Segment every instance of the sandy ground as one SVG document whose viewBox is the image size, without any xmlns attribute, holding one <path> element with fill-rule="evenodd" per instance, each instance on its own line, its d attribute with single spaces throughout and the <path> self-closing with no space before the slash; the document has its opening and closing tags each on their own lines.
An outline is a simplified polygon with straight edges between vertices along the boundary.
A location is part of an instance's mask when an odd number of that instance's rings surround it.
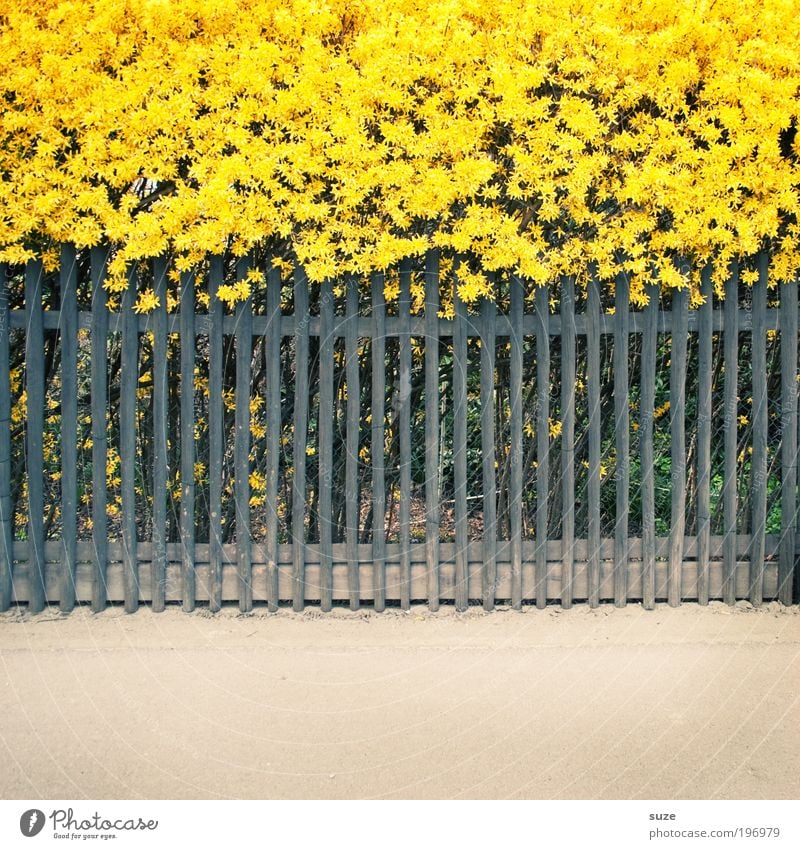
<svg viewBox="0 0 800 849">
<path fill-rule="evenodd" d="M 19 611 L 0 615 L 0 797 L 7 799 L 345 798 L 796 799 L 800 793 L 800 613 L 773 603 L 755 611 L 741 601 L 734 609 L 716 603 L 644 612 L 640 606 L 483 612 L 478 608 L 456 615 L 450 607 L 432 615 L 423 608 L 379 614 L 347 611 L 237 615 L 237 610 L 152 613 L 148 608 L 129 616 L 116 607 L 94 616 L 83 608 L 64 618 L 54 609 L 33 617 Z"/>
</svg>

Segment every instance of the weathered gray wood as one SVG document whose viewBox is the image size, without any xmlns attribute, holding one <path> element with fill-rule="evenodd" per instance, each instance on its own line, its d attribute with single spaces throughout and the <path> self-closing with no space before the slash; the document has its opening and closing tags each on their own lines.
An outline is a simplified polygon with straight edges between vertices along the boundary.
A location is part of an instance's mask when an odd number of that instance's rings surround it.
<svg viewBox="0 0 800 849">
<path fill-rule="evenodd" d="M 138 609 L 140 594 L 137 553 L 136 456 L 136 416 L 138 377 L 138 328 L 133 308 L 137 295 L 138 274 L 135 265 L 130 264 L 127 275 L 127 285 L 123 293 L 121 308 L 121 360 L 120 383 L 120 465 L 121 487 L 123 566 L 125 593 L 125 612 L 132 613 Z"/>
<path fill-rule="evenodd" d="M 108 376 L 107 371 L 108 314 L 106 292 L 104 287 L 108 248 L 99 246 L 92 248 L 90 256 L 92 295 L 91 343 L 92 483 L 92 523 L 93 561 L 92 612 L 99 612 L 105 608 L 107 602 L 106 581 L 107 559 L 107 482 L 106 475 L 108 444 L 107 423 Z"/>
<path fill-rule="evenodd" d="M 681 570 L 684 556 L 683 550 L 686 520 L 686 445 L 685 422 L 686 413 L 687 329 L 688 290 L 675 288 L 672 293 L 674 319 L 670 360 L 670 420 L 671 442 L 671 538 L 668 589 L 668 604 L 673 607 L 680 605 L 681 589 Z"/>
<path fill-rule="evenodd" d="M 152 589 L 152 609 L 156 612 L 164 611 L 166 595 L 167 495 L 168 465 L 168 350 L 167 327 L 167 259 L 159 256 L 153 263 L 154 283 L 154 294 L 159 302 L 152 315 L 153 351 L 153 399 L 152 404 L 153 426 L 153 496 L 152 519 L 153 562 L 151 571 Z"/>
<path fill-rule="evenodd" d="M 194 322 L 195 300 L 195 279 L 193 274 L 184 272 L 181 276 L 180 325 L 181 352 L 180 357 L 180 463 L 181 473 L 180 530 L 184 589 L 183 610 L 190 613 L 195 608 L 196 590 L 196 576 L 194 552 L 195 546 L 195 457 L 194 438 L 195 416 L 194 404 L 195 332 Z"/>
<path fill-rule="evenodd" d="M 627 601 L 627 579 L 629 506 L 630 455 L 629 408 L 629 369 L 628 365 L 629 345 L 629 282 L 626 272 L 621 272 L 616 276 L 615 297 L 614 374 L 614 389 L 616 456 L 616 470 L 615 475 L 616 493 L 614 594 L 616 607 L 624 607 Z"/>
<path fill-rule="evenodd" d="M 783 284 L 780 289 L 781 379 L 781 539 L 780 549 L 778 597 L 783 604 L 788 605 L 792 602 L 794 572 L 796 568 L 797 513 L 798 425 L 798 284 L 796 280 Z"/>
<path fill-rule="evenodd" d="M 589 420 L 588 497 L 588 600 L 591 607 L 598 607 L 600 599 L 600 483 L 601 429 L 600 391 L 600 303 L 599 282 L 593 267 L 588 282 L 586 323 L 587 337 L 587 387 Z"/>
<path fill-rule="evenodd" d="M 319 452 L 319 517 L 321 557 L 321 586 L 320 593 L 322 611 L 329 611 L 332 607 L 333 575 L 332 570 L 332 536 L 333 532 L 332 507 L 334 390 L 333 386 L 334 376 L 334 299 L 332 282 L 328 279 L 321 285 L 320 306 L 319 418 L 318 430 Z"/>
<path fill-rule="evenodd" d="M 523 592 L 522 581 L 522 501 L 523 459 L 522 384 L 523 354 L 524 339 L 523 330 L 524 289 L 522 280 L 514 274 L 510 282 L 510 312 L 511 326 L 510 347 L 510 481 L 509 504 L 511 546 L 511 601 L 514 609 L 521 609 Z"/>
<path fill-rule="evenodd" d="M 767 506 L 767 455 L 768 433 L 766 340 L 766 312 L 769 256 L 763 250 L 758 257 L 759 280 L 753 285 L 752 374 L 752 449 L 751 466 L 752 546 L 750 554 L 750 602 L 755 606 L 760 606 L 763 600 L 765 541 Z"/>
<path fill-rule="evenodd" d="M 711 279 L 712 268 L 709 263 L 701 272 L 701 293 L 705 299 L 699 310 L 698 351 L 698 408 L 697 431 L 697 475 L 698 571 L 698 600 L 701 605 L 709 604 L 709 552 L 711 525 L 710 500 L 711 462 L 712 371 L 712 350 L 713 332 L 712 328 L 713 294 Z"/>
<path fill-rule="evenodd" d="M 28 561 L 34 565 L 29 608 L 32 613 L 40 612 L 46 603 L 44 579 L 44 528 L 43 517 L 44 509 L 43 482 L 44 382 L 44 342 L 42 316 L 42 289 L 44 272 L 41 261 L 32 260 L 27 263 L 25 273 L 25 307 L 27 323 L 25 343 L 26 437 L 26 472 L 28 487 Z"/>
<path fill-rule="evenodd" d="M 536 339 L 537 381 L 536 390 L 537 403 L 536 422 L 537 444 L 536 499 L 536 568 L 535 595 L 537 608 L 543 609 L 547 602 L 547 570 L 546 551 L 548 530 L 549 474 L 550 436 L 549 432 L 550 368 L 549 311 L 549 289 L 543 285 L 535 289 Z"/>
<path fill-rule="evenodd" d="M 642 537 L 642 599 L 644 608 L 650 610 L 655 608 L 655 577 L 656 573 L 655 546 L 654 438 L 653 434 L 654 422 L 657 334 L 657 322 L 660 290 L 658 285 L 652 284 L 647 287 L 648 303 L 645 309 L 645 327 L 642 340 L 639 436 L 639 449 L 641 465 Z"/>
<path fill-rule="evenodd" d="M 411 575 L 410 548 L 411 544 L 410 527 L 411 481 L 411 383 L 410 288 L 412 267 L 409 259 L 400 263 L 399 272 L 400 289 L 398 303 L 398 313 L 400 321 L 399 350 L 399 415 L 398 419 L 400 463 L 399 541 L 401 548 L 400 579 L 400 603 L 402 609 L 410 609 Z"/>
<path fill-rule="evenodd" d="M 371 275 L 373 332 L 372 341 L 372 385 L 371 430 L 373 525 L 373 563 L 374 605 L 377 612 L 385 609 L 386 589 L 385 548 L 386 543 L 385 534 L 386 497 L 385 488 L 385 370 L 386 369 L 384 273 L 375 273 Z"/>
<path fill-rule="evenodd" d="M 348 583 L 351 609 L 356 610 L 360 604 L 358 556 L 360 500 L 358 478 L 360 434 L 360 369 L 358 347 L 357 322 L 358 308 L 358 280 L 354 277 L 348 277 L 346 285 L 346 337 L 345 335 L 347 400 L 346 409 L 346 453 L 345 484 L 346 542 L 348 554 Z"/>
<path fill-rule="evenodd" d="M 6 611 L 11 604 L 12 592 L 13 556 L 13 511 L 11 477 L 11 410 L 10 375 L 9 298 L 6 265 L 0 262 L 0 612 Z"/>
<path fill-rule="evenodd" d="M 736 595 L 735 590 L 737 514 L 738 391 L 738 313 L 737 309 L 739 273 L 737 260 L 732 260 L 725 288 L 725 299 L 724 304 L 725 322 L 723 346 L 724 384 L 724 471 L 722 496 L 723 500 L 723 522 L 726 541 L 724 563 L 723 600 L 730 605 L 734 604 Z"/>
<path fill-rule="evenodd" d="M 209 533 L 210 560 L 208 580 L 209 584 L 209 609 L 214 613 L 222 607 L 222 498 L 224 437 L 223 366 L 224 346 L 223 327 L 223 304 L 217 293 L 224 280 L 223 258 L 217 255 L 210 258 L 209 269 L 209 323 L 208 334 L 209 356 L 209 386 L 208 409 L 209 437 Z"/>
<path fill-rule="evenodd" d="M 495 315 L 496 310 L 493 290 L 492 297 L 483 298 L 481 304 L 481 377 L 480 384 L 483 505 L 483 557 L 482 586 L 483 608 L 488 611 L 494 608 L 497 576 L 497 548 L 496 544 L 497 528 L 497 494 L 495 440 L 495 360 L 496 356 Z"/>
<path fill-rule="evenodd" d="M 76 549 L 77 541 L 77 414 L 78 400 L 77 377 L 77 340 L 78 328 L 76 251 L 73 246 L 64 245 L 61 249 L 60 281 L 62 322 L 61 331 L 61 493 L 62 545 L 60 610 L 66 614 L 74 608 L 75 602 Z"/>
<path fill-rule="evenodd" d="M 267 324 L 265 345 L 266 367 L 266 405 L 267 449 L 265 485 L 268 511 L 266 521 L 267 578 L 267 589 L 268 609 L 272 612 L 278 611 L 279 597 L 278 547 L 278 483 L 281 443 L 281 295 L 282 282 L 279 270 L 273 266 L 267 272 Z"/>
<path fill-rule="evenodd" d="M 250 510 L 250 390 L 252 359 L 252 294 L 245 301 L 236 304 L 236 331 L 235 335 L 236 353 L 234 462 L 235 483 L 234 487 L 236 539 L 236 555 L 239 584 L 239 610 L 248 613 L 252 608 L 252 582 Z M 236 262 L 236 280 L 245 280 L 251 266 L 250 257 L 239 257 Z"/>
<path fill-rule="evenodd" d="M 468 606 L 468 586 L 467 551 L 468 541 L 467 506 L 467 396 L 466 375 L 468 354 L 465 327 L 467 320 L 466 306 L 458 293 L 458 276 L 454 273 L 453 280 L 454 323 L 452 380 L 453 390 L 453 449 L 455 538 L 456 542 L 455 559 L 455 610 L 464 611 Z"/>
<path fill-rule="evenodd" d="M 425 487 L 426 509 L 426 544 L 428 575 L 427 591 L 429 608 L 434 611 L 439 609 L 439 527 L 440 523 L 439 446 L 439 326 L 437 317 L 439 308 L 439 251 L 429 250 L 425 259 Z"/>
<path fill-rule="evenodd" d="M 560 308 L 562 328 L 561 347 L 561 408 L 562 420 L 561 443 L 562 493 L 562 575 L 561 604 L 564 609 L 571 609 L 573 597 L 575 519 L 575 410 L 576 364 L 575 299 L 575 277 L 567 274 L 561 281 L 561 298 Z"/>
</svg>

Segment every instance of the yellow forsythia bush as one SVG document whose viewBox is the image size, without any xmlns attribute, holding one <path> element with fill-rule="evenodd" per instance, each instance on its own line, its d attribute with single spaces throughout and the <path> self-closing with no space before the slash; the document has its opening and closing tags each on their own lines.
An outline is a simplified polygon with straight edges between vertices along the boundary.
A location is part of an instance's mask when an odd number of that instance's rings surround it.
<svg viewBox="0 0 800 849">
<path fill-rule="evenodd" d="M 506 270 L 544 284 L 594 262 L 602 279 L 611 280 L 621 265 L 631 274 L 634 303 L 654 270 L 664 286 L 685 285 L 674 260 L 684 256 L 696 269 L 713 257 L 719 285 L 731 258 L 770 248 L 773 280 L 792 279 L 800 265 L 799 205 L 800 1 L 787 0 L 377 0 L 0 0 L 0 260 L 19 262 L 37 254 L 49 261 L 61 240 L 88 247 L 104 239 L 117 246 L 111 289 L 129 261 L 173 251 L 187 268 L 211 252 L 244 253 L 257 245 L 282 259 L 302 262 L 312 280 L 385 267 L 434 246 L 463 256 L 464 297 L 481 295 L 485 271 Z"/>
</svg>

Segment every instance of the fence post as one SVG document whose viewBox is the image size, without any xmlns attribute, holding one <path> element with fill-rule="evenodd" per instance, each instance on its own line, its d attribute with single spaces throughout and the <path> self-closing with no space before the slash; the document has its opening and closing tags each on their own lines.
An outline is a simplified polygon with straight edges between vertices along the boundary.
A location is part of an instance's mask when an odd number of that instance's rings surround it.
<svg viewBox="0 0 800 849">
<path fill-rule="evenodd" d="M 252 574 L 250 516 L 250 389 L 252 358 L 252 295 L 245 300 L 236 304 L 236 328 L 235 332 L 236 354 L 235 417 L 234 458 L 235 480 L 234 494 L 236 511 L 236 546 L 239 592 L 239 610 L 248 613 L 252 607 Z M 239 282 L 246 278 L 251 266 L 250 257 L 239 257 L 236 262 L 236 277 Z"/>
<path fill-rule="evenodd" d="M 11 481 L 11 441 L 10 420 L 11 416 L 10 363 L 10 344 L 9 333 L 10 325 L 7 271 L 5 264 L 0 263 L 0 612 L 7 611 L 12 601 L 13 553 L 14 532 Z"/>
<path fill-rule="evenodd" d="M 670 358 L 670 421 L 671 443 L 671 510 L 670 553 L 668 587 L 668 604 L 673 607 L 680 605 L 682 571 L 686 522 L 686 450 L 685 427 L 686 364 L 688 325 L 688 292 L 684 289 L 672 289 L 672 342 Z"/>
<path fill-rule="evenodd" d="M 796 566 L 798 437 L 798 389 L 797 382 L 798 360 L 798 282 L 794 280 L 782 285 L 780 292 L 781 372 L 781 464 L 782 468 L 781 511 L 781 534 L 779 564 L 778 598 L 783 604 L 790 605 L 793 600 L 793 582 Z"/>
<path fill-rule="evenodd" d="M 454 590 L 456 611 L 465 611 L 468 606 L 468 536 L 467 513 L 467 388 L 466 373 L 468 358 L 466 327 L 466 306 L 458 292 L 458 275 L 453 273 L 453 298 L 454 310 L 452 374 L 453 388 L 453 451 L 455 530 L 455 583 Z"/>
<path fill-rule="evenodd" d="M 183 582 L 183 610 L 187 612 L 194 610 L 196 599 L 195 542 L 195 477 L 194 473 L 195 457 L 194 435 L 195 413 L 194 371 L 195 365 L 195 279 L 194 274 L 184 272 L 181 276 L 180 329 L 181 350 L 180 365 L 181 372 L 180 415 L 181 437 L 180 442 L 181 490 L 180 524 Z M 249 399 L 247 428 L 249 432 Z M 250 351 L 250 346 L 246 344 L 246 350 Z"/>
<path fill-rule="evenodd" d="M 348 276 L 346 283 L 346 380 L 347 392 L 346 415 L 346 481 L 345 485 L 346 515 L 346 548 L 348 564 L 348 584 L 350 608 L 356 611 L 360 605 L 360 584 L 358 551 L 360 502 L 358 479 L 360 432 L 360 385 L 358 345 L 358 280 L 353 276 Z"/>
<path fill-rule="evenodd" d="M 386 595 L 385 538 L 385 324 L 384 273 L 375 273 L 371 275 L 372 295 L 372 393 L 371 434 L 373 509 L 373 540 L 372 549 L 374 606 L 377 611 L 385 609 Z"/>
<path fill-rule="evenodd" d="M 628 582 L 628 544 L 630 468 L 629 463 L 630 444 L 629 427 L 629 378 L 628 355 L 630 318 L 629 313 L 629 283 L 627 274 L 623 271 L 617 275 L 616 280 L 614 324 L 615 328 L 614 359 L 614 391 L 616 446 L 616 512 L 614 546 L 614 597 L 616 607 L 623 607 L 627 604 Z"/>
<path fill-rule="evenodd" d="M 521 609 L 523 592 L 522 571 L 522 507 L 523 449 L 522 382 L 524 338 L 523 331 L 524 293 L 523 280 L 513 274 L 510 283 L 510 374 L 510 481 L 509 504 L 511 544 L 511 600 L 513 609 Z"/>
<path fill-rule="evenodd" d="M 77 346 L 78 320 L 77 297 L 77 263 L 75 248 L 64 244 L 61 249 L 60 287 L 61 291 L 61 491 L 62 541 L 60 610 L 66 613 L 74 608 L 76 597 L 77 497 Z"/>
<path fill-rule="evenodd" d="M 549 288 L 542 285 L 535 288 L 536 344 L 537 378 L 537 417 L 536 422 L 537 448 L 536 500 L 535 593 L 537 608 L 542 609 L 547 605 L 547 551 L 548 529 L 549 475 L 549 458 L 550 436 L 549 432 L 550 370 L 549 309 Z"/>
<path fill-rule="evenodd" d="M 483 504 L 484 523 L 483 532 L 483 606 L 486 611 L 494 609 L 497 575 L 496 550 L 497 527 L 497 498 L 495 440 L 495 373 L 496 339 L 495 318 L 496 314 L 494 278 L 490 277 L 493 297 L 483 297 L 481 304 L 481 348 L 480 352 L 481 372 L 480 388 L 481 398 L 481 421 Z"/>
<path fill-rule="evenodd" d="M 651 610 L 655 608 L 655 502 L 654 479 L 654 441 L 653 437 L 654 419 L 657 340 L 660 288 L 652 282 L 647 288 L 648 302 L 644 312 L 644 325 L 642 339 L 641 370 L 640 417 L 639 437 L 641 470 L 642 532 L 642 597 L 644 609 Z"/>
<path fill-rule="evenodd" d="M 410 303 L 411 261 L 406 259 L 400 263 L 399 274 L 400 286 L 398 306 L 399 320 L 399 421 L 400 481 L 399 526 L 400 558 L 400 599 L 402 609 L 409 609 L 411 600 L 410 521 L 411 479 L 411 370 Z"/>
<path fill-rule="evenodd" d="M 439 300 L 439 250 L 428 250 L 425 261 L 425 470 L 427 587 L 429 610 L 436 611 L 439 607 L 439 561 L 440 489 L 438 469 L 439 461 L 439 338 L 438 322 Z"/>
<path fill-rule="evenodd" d="M 704 605 L 709 603 L 709 570 L 711 521 L 710 504 L 711 456 L 712 374 L 713 292 L 711 282 L 711 267 L 709 263 L 701 272 L 701 291 L 704 301 L 699 309 L 698 354 L 698 408 L 697 431 L 697 491 L 698 575 L 697 582 L 698 602 Z"/>
<path fill-rule="evenodd" d="M 153 465 L 152 554 L 151 572 L 152 594 L 152 608 L 156 613 L 165 610 L 166 588 L 167 536 L 166 532 L 167 514 L 168 444 L 168 387 L 167 296 L 167 259 L 162 256 L 153 261 L 154 293 L 158 303 L 152 316 L 153 348 Z"/>
<path fill-rule="evenodd" d="M 591 608 L 599 606 L 600 581 L 600 491 L 601 487 L 600 472 L 601 441 L 600 376 L 600 297 L 596 266 L 592 265 L 588 285 L 586 324 L 587 346 L 587 386 L 589 419 L 588 518 L 588 599 Z"/>
<path fill-rule="evenodd" d="M 735 603 L 737 560 L 737 496 L 738 388 L 738 263 L 735 259 L 731 262 L 729 275 L 725 287 L 725 299 L 723 308 L 724 326 L 723 360 L 725 377 L 724 386 L 724 461 L 723 502 L 724 541 L 723 564 L 723 601 L 731 606 Z"/>
<path fill-rule="evenodd" d="M 211 256 L 209 264 L 209 383 L 208 408 L 209 448 L 209 609 L 213 612 L 220 611 L 222 600 L 222 490 L 224 439 L 223 362 L 223 305 L 218 296 L 218 291 L 223 282 L 223 257 Z"/>
<path fill-rule="evenodd" d="M 278 523 L 277 506 L 282 414 L 281 401 L 281 349 L 282 335 L 281 294 L 282 282 L 279 270 L 273 266 L 269 269 L 267 277 L 267 338 L 265 348 L 266 361 L 267 451 L 266 476 L 266 491 L 268 510 L 266 527 L 268 608 L 273 612 L 277 611 L 279 602 L 278 533 Z"/>
<path fill-rule="evenodd" d="M 321 610 L 328 611 L 332 610 L 333 585 L 332 562 L 332 533 L 333 529 L 332 512 L 333 443 L 334 341 L 334 313 L 332 280 L 322 282 L 320 301 L 319 386 L 318 442 L 319 446 L 319 517 L 320 539 L 320 582 Z"/>
<path fill-rule="evenodd" d="M 561 316 L 561 406 L 562 420 L 561 443 L 562 493 L 562 564 L 561 601 L 563 609 L 571 609 L 573 600 L 575 523 L 575 401 L 576 367 L 575 280 L 572 274 L 562 277 Z"/>
</svg>

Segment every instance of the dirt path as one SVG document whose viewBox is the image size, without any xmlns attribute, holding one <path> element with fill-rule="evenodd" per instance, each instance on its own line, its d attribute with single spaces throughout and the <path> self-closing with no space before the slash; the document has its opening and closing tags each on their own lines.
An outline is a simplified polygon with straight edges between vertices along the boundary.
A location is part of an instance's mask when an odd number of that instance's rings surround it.
<svg viewBox="0 0 800 849">
<path fill-rule="evenodd" d="M 644 612 L 640 607 L 560 610 L 455 614 L 450 608 L 433 615 L 422 609 L 382 614 L 348 612 L 238 616 L 234 608 L 212 617 L 205 611 L 125 614 L 117 607 L 95 616 L 82 609 L 65 618 L 53 610 L 34 617 L 12 613 L 0 615 L 0 796 L 7 799 L 483 797 L 576 798 L 799 798 L 800 792 L 800 617 L 798 609 L 769 605 L 757 612 L 741 604 L 733 609 L 717 604 Z"/>
</svg>

